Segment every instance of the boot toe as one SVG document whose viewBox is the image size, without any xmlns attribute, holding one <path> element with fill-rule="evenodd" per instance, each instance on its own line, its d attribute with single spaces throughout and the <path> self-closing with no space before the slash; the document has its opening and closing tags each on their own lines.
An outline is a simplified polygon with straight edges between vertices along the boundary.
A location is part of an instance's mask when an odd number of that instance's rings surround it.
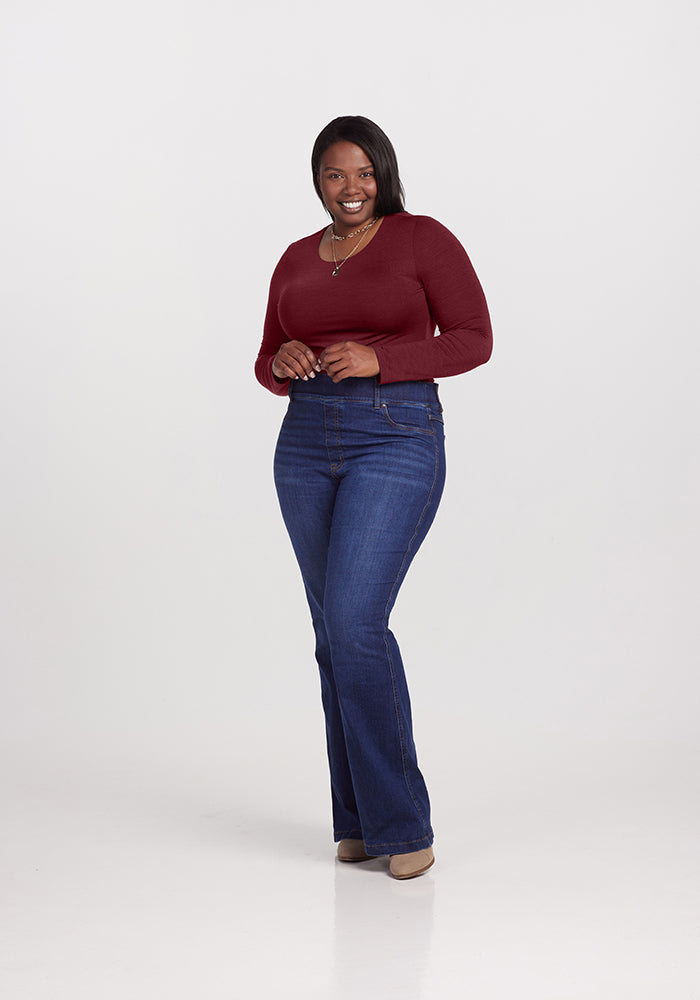
<svg viewBox="0 0 700 1000">
<path fill-rule="evenodd" d="M 392 855 L 390 859 L 390 871 L 392 876 L 397 879 L 408 879 L 416 877 L 426 872 L 434 863 L 434 854 L 432 846 L 419 851 L 401 854 Z"/>
</svg>

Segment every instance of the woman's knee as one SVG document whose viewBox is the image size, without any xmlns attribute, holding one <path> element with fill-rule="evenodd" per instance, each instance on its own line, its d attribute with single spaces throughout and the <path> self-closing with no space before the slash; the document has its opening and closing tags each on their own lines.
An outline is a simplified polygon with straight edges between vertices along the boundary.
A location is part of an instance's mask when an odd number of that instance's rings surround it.
<svg viewBox="0 0 700 1000">
<path fill-rule="evenodd" d="M 385 624 L 383 617 L 383 609 L 374 609 L 358 605 L 351 601 L 331 603 L 324 608 L 325 629 L 332 651 L 336 653 L 345 650 L 354 651 L 371 649 L 376 643 L 383 643 Z"/>
</svg>

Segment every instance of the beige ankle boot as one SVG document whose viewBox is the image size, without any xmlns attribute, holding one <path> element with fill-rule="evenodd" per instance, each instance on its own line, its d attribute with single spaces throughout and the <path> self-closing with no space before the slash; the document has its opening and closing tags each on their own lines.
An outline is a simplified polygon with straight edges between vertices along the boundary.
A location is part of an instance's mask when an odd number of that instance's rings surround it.
<svg viewBox="0 0 700 1000">
<path fill-rule="evenodd" d="M 344 839 L 339 842 L 337 852 L 338 859 L 342 861 L 355 862 L 370 860 L 373 856 L 366 854 L 363 840 L 357 839 Z"/>
<path fill-rule="evenodd" d="M 392 876 L 397 879 L 409 879 L 425 873 L 434 863 L 434 853 L 431 846 L 422 850 L 414 852 L 392 855 L 390 859 L 390 871 Z"/>
</svg>

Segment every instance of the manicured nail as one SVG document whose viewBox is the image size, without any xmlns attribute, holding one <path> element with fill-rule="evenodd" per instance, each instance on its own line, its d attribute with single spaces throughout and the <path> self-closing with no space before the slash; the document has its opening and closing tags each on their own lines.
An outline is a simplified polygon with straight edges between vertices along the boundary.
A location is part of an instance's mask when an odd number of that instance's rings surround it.
<svg viewBox="0 0 700 1000">
<path fill-rule="evenodd" d="M 311 378 L 315 378 L 315 373 L 316 372 L 312 371 L 309 373 L 309 377 Z"/>
</svg>

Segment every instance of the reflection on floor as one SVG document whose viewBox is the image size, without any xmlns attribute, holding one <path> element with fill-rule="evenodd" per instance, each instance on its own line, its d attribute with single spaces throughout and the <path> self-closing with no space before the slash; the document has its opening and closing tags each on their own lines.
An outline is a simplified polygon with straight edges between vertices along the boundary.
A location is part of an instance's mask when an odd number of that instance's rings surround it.
<svg viewBox="0 0 700 1000">
<path fill-rule="evenodd" d="M 510 783 L 503 774 L 460 798 L 448 797 L 447 780 L 433 782 L 437 863 L 427 875 L 402 883 L 389 877 L 387 858 L 350 866 L 336 861 L 317 787 L 281 790 L 274 801 L 262 799 L 254 766 L 233 780 L 223 767 L 87 761 L 78 757 L 48 760 L 15 759 L 5 782 L 2 991 L 7 1000 L 180 1000 L 243 1000 L 272 997 L 312 1000 L 440 1000 L 461 997 L 497 1000 L 696 1000 L 700 981 L 697 810 L 670 780 L 649 785 L 592 769 L 584 781 L 570 772 Z"/>
</svg>

